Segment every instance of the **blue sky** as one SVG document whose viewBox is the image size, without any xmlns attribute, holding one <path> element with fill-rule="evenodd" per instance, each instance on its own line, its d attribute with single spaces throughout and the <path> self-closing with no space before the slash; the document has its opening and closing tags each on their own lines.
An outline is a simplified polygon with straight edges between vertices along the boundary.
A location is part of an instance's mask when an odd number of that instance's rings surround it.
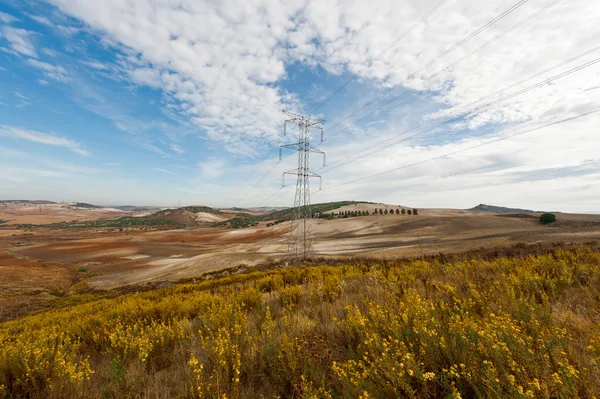
<svg viewBox="0 0 600 399">
<path fill-rule="evenodd" d="M 530 208 L 572 211 L 598 211 L 599 141 L 591 132 L 599 120 L 597 114 L 448 157 L 441 156 L 526 129 L 591 111 L 600 98 L 600 69 L 597 64 L 479 111 L 477 107 L 599 57 L 599 50 L 504 91 L 502 89 L 594 47 L 600 8 L 589 0 L 553 3 L 547 0 L 531 0 L 460 46 L 452 47 L 512 5 L 496 0 L 484 6 L 473 0 L 449 0 L 422 22 L 418 20 L 439 1 L 411 1 L 402 7 L 392 1 L 309 2 L 297 0 L 218 3 L 181 0 L 166 3 L 154 0 L 92 2 L 81 0 L 0 0 L 0 199 L 74 200 L 105 204 L 247 206 L 290 205 L 293 200 L 293 183 L 281 189 L 281 173 L 294 167 L 294 153 L 277 164 L 277 147 L 293 139 L 281 136 L 282 108 L 306 114 L 356 73 L 358 78 L 314 113 L 325 120 L 326 141 L 321 145 L 333 167 L 322 168 L 317 158 L 312 167 L 324 176 L 323 192 L 313 185 L 313 202 L 356 199 L 404 204 L 419 207 L 469 207 L 481 202 Z M 442 122 L 475 108 L 469 118 L 452 123 Z M 380 177 L 344 184 L 348 181 L 388 171 Z M 363 110 L 362 105 L 391 89 L 389 93 Z M 404 170 L 404 166 L 432 158 L 439 158 Z"/>
</svg>

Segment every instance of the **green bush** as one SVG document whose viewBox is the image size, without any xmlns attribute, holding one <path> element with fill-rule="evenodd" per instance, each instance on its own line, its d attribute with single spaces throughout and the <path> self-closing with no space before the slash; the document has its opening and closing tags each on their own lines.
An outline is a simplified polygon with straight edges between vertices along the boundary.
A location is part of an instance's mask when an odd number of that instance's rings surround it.
<svg viewBox="0 0 600 399">
<path fill-rule="evenodd" d="M 548 224 L 552 223 L 556 221 L 556 215 L 555 215 L 551 213 L 545 213 L 541 215 L 539 219 L 541 224 Z"/>
</svg>

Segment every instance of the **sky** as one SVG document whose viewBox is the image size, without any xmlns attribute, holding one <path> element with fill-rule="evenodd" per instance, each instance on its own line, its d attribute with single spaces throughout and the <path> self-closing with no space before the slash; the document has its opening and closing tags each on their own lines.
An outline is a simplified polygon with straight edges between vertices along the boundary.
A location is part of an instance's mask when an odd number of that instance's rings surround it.
<svg viewBox="0 0 600 399">
<path fill-rule="evenodd" d="M 279 161 L 279 146 L 297 141 L 297 129 L 283 136 L 284 110 L 325 120 L 323 143 L 315 130 L 310 143 L 326 153 L 326 167 L 320 154 L 311 154 L 311 170 L 323 178 L 311 180 L 311 202 L 362 200 L 418 207 L 468 208 L 481 203 L 532 209 L 578 212 L 600 212 L 600 43 L 600 7 L 595 0 L 385 0 L 316 0 L 229 0 L 0 0 L 0 199 L 40 199 L 114 205 L 182 206 L 194 203 L 218 207 L 293 206 L 295 179 L 288 175 L 282 187 L 282 173 L 297 167 L 297 151 L 285 150 Z"/>
</svg>

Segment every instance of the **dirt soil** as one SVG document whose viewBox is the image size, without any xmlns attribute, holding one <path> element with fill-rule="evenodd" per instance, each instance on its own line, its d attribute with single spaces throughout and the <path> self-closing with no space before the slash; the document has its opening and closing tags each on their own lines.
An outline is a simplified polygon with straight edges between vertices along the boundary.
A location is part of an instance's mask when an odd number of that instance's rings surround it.
<svg viewBox="0 0 600 399">
<path fill-rule="evenodd" d="M 67 291 L 82 278 L 94 289 L 108 289 L 131 284 L 140 284 L 198 276 L 202 273 L 245 264 L 250 265 L 285 258 L 290 221 L 266 228 L 262 221 L 257 227 L 243 229 L 197 226 L 175 230 L 118 232 L 112 229 L 56 229 L 34 228 L 26 231 L 17 229 L 11 225 L 0 225 L 0 307 L 2 312 L 13 313 L 20 308 L 35 309 L 37 304 L 49 301 Z M 484 212 L 438 209 L 419 209 L 419 216 L 397 215 L 381 215 L 329 220 L 317 219 L 312 221 L 315 255 L 336 258 L 350 256 L 361 256 L 387 258 L 458 252 L 482 248 L 510 246 L 518 243 L 581 242 L 600 240 L 600 215 L 579 215 L 557 214 L 557 223 L 542 226 L 535 217 L 507 217 Z M 25 216 L 33 223 L 65 216 L 65 209 L 57 208 L 55 213 Z M 347 210 L 371 210 L 384 207 L 380 204 L 349 205 Z M 71 217 L 85 211 L 71 210 L 67 215 Z"/>
<path fill-rule="evenodd" d="M 0 203 L 0 220 L 5 220 L 11 224 L 48 224 L 73 221 L 87 221 L 96 220 L 100 218 L 107 218 L 111 219 L 131 215 L 136 216 L 140 216 L 148 213 L 148 211 L 142 212 L 128 212 L 113 208 L 77 208 L 68 203 L 36 204 L 24 202 L 19 202 L 15 203 Z"/>
</svg>

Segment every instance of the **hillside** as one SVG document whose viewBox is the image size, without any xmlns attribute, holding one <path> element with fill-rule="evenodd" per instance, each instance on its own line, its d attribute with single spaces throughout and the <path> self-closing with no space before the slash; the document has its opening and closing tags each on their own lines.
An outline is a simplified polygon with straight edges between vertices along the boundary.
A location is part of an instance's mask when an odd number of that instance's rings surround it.
<svg viewBox="0 0 600 399">
<path fill-rule="evenodd" d="M 334 202 L 314 204 L 310 205 L 311 211 L 313 215 L 334 210 L 340 208 L 344 206 L 356 204 L 367 203 L 363 201 L 337 201 L 339 202 Z M 260 220 L 268 221 L 275 220 L 285 220 L 293 218 L 296 208 L 292 207 L 281 210 L 277 210 L 257 217 L 259 221 Z"/>
<path fill-rule="evenodd" d="M 535 213 L 536 211 L 526 209 L 514 208 L 510 208 L 498 206 L 484 204 L 480 204 L 468 210 L 488 212 L 504 214 L 522 214 Z"/>
<path fill-rule="evenodd" d="M 0 200 L 0 204 L 5 203 L 5 204 L 12 203 L 20 203 L 36 205 L 57 204 L 56 202 L 43 200 Z"/>
<path fill-rule="evenodd" d="M 82 398 L 141 397 L 150 392 L 157 397 L 238 398 L 291 397 L 307 398 L 486 397 L 597 397 L 600 393 L 600 298 L 600 246 L 558 249 L 550 253 L 521 247 L 514 248 L 514 257 L 465 256 L 451 260 L 441 257 L 409 261 L 335 263 L 271 270 L 242 268 L 205 276 L 206 281 L 177 285 L 136 294 L 94 293 L 80 283 L 77 294 L 64 299 L 51 310 L 0 324 L 0 391 L 7 397 Z"/>
<path fill-rule="evenodd" d="M 112 208 L 130 212 L 139 212 L 153 210 L 158 208 L 160 207 L 144 206 L 124 205 L 119 205 L 117 206 L 110 206 L 110 208 Z"/>
<path fill-rule="evenodd" d="M 77 202 L 71 205 L 70 206 L 77 208 L 98 209 L 104 208 L 101 206 L 99 206 L 87 203 L 86 203 Z"/>
</svg>

